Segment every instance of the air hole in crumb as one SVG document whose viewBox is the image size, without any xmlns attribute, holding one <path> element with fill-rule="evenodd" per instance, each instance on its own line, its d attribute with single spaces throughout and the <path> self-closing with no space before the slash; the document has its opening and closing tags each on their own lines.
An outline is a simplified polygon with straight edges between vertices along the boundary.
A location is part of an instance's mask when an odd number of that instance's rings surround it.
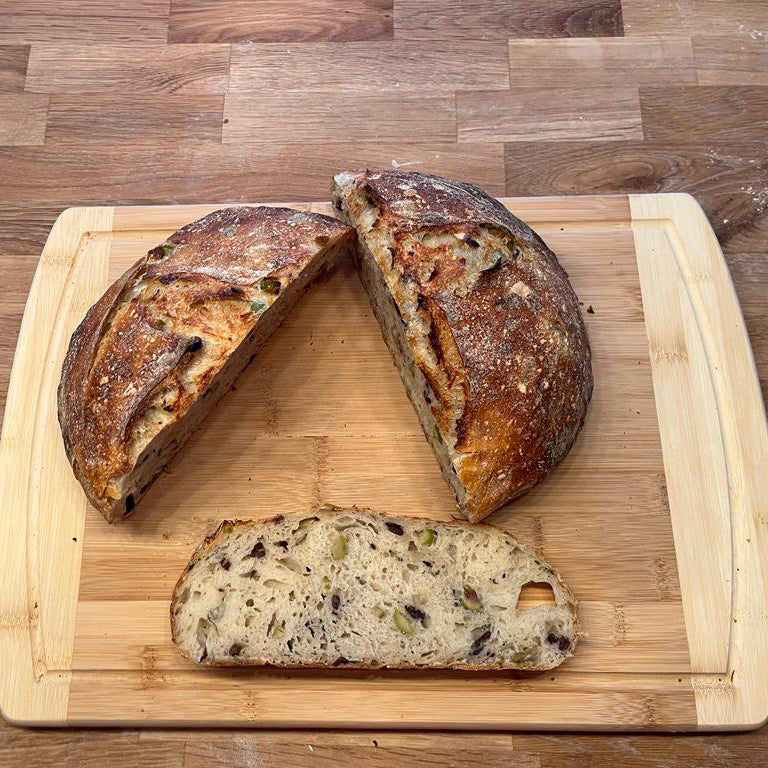
<svg viewBox="0 0 768 768">
<path fill-rule="evenodd" d="M 516 610 L 526 610 L 541 605 L 547 605 L 552 606 L 556 605 L 554 592 L 551 585 L 545 582 L 528 582 L 522 586 L 516 606 Z"/>
</svg>

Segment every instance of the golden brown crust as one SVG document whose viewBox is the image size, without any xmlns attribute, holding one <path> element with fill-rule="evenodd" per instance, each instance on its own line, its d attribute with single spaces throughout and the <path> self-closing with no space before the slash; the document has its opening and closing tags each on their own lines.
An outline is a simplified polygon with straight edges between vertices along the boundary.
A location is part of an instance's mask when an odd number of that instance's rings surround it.
<svg viewBox="0 0 768 768">
<path fill-rule="evenodd" d="M 355 195 L 378 212 L 366 237 L 390 244 L 391 268 L 407 291 L 415 288 L 419 309 L 429 329 L 427 349 L 411 343 L 413 356 L 432 389 L 432 411 L 443 435 L 455 433 L 454 468 L 466 490 L 465 517 L 475 522 L 536 485 L 565 457 L 583 423 L 593 386 L 589 343 L 577 299 L 566 274 L 551 251 L 534 231 L 477 186 L 418 173 L 366 171 L 340 174 L 336 180 L 344 203 L 356 223 L 362 212 Z M 457 255 L 457 245 L 475 252 L 482 267 L 472 269 L 468 259 Z M 453 410 L 459 392 L 464 402 L 458 418 Z"/>
<path fill-rule="evenodd" d="M 199 660 L 190 655 L 178 642 L 174 617 L 184 578 L 212 547 L 218 544 L 220 538 L 240 526 L 249 526 L 256 522 L 264 524 L 271 522 L 280 523 L 287 517 L 278 515 L 261 521 L 245 520 L 224 520 L 212 530 L 196 548 L 174 587 L 169 608 L 172 639 L 181 655 L 198 665 L 211 666 L 251 666 L 262 665 L 256 662 L 237 658 Z M 511 541 L 515 546 L 529 553 L 538 563 L 542 563 L 533 550 L 522 544 L 506 530 L 488 523 L 470 523 L 460 520 L 440 521 L 442 525 L 465 527 L 483 527 L 492 530 Z M 572 656 L 580 638 L 577 608 L 579 604 L 557 570 L 545 565 L 559 582 L 567 601 L 573 608 L 575 635 L 567 656 Z M 312 514 L 332 516 L 358 512 L 376 514 L 367 508 L 354 506 L 347 508 L 340 508 L 333 505 L 325 505 Z M 343 664 L 346 669 L 415 669 L 409 665 L 384 665 L 354 661 Z M 327 664 L 308 664 L 286 660 L 285 662 L 264 662 L 264 666 L 303 668 L 329 668 Z M 484 662 L 481 669 L 485 671 L 510 671 L 509 665 Z M 423 523 L 425 518 L 405 515 L 387 516 L 390 520 Z M 554 664 L 535 667 L 520 668 L 514 671 L 542 672 L 559 666 L 560 662 Z M 478 671 L 478 664 L 451 663 L 450 669 Z M 417 668 L 428 669 L 432 666 L 442 669 L 447 667 L 427 664 Z M 304 518 L 306 513 L 298 513 L 296 518 Z"/>
<path fill-rule="evenodd" d="M 73 334 L 63 366 L 58 395 L 58 413 L 67 455 L 90 501 L 109 519 L 116 517 L 115 502 L 120 496 L 119 481 L 132 470 L 144 436 L 180 420 L 253 327 L 276 294 L 292 281 L 325 245 L 351 234 L 347 227 L 330 217 L 282 208 L 245 206 L 219 210 L 180 229 L 132 267 L 99 299 Z M 152 413 L 152 425 L 141 423 Z"/>
</svg>

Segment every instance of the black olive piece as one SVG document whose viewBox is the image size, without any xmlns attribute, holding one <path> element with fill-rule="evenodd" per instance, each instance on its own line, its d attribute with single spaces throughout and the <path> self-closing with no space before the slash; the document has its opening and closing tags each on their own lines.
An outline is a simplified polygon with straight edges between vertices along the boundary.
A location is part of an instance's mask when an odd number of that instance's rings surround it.
<svg viewBox="0 0 768 768">
<path fill-rule="evenodd" d="M 479 246 L 479 242 L 473 238 L 471 237 L 465 237 L 464 242 L 474 248 L 480 247 Z"/>
<path fill-rule="evenodd" d="M 187 352 L 194 352 L 202 348 L 203 344 L 203 340 L 199 337 L 196 336 L 191 339 L 187 346 Z"/>
<path fill-rule="evenodd" d="M 491 631 L 487 630 L 474 641 L 471 647 L 470 652 L 471 655 L 475 655 L 479 654 L 490 637 L 491 635 Z"/>
<path fill-rule="evenodd" d="M 135 500 L 133 494 L 129 494 L 126 499 L 125 506 L 125 515 L 129 514 L 135 507 Z"/>
<path fill-rule="evenodd" d="M 333 662 L 333 666 L 339 666 L 347 664 L 351 663 L 350 662 L 346 657 L 340 656 Z"/>
<path fill-rule="evenodd" d="M 336 611 L 339 609 L 340 605 L 340 598 L 338 594 L 334 593 L 331 601 L 333 610 Z"/>
<path fill-rule="evenodd" d="M 288 542 L 284 540 L 276 542 L 278 543 L 276 544 L 281 547 L 286 551 L 288 550 Z"/>
<path fill-rule="evenodd" d="M 391 522 L 386 522 L 385 525 L 389 531 L 396 535 L 403 535 L 404 531 L 401 525 Z"/>
<path fill-rule="evenodd" d="M 571 643 L 568 637 L 564 636 L 560 638 L 558 646 L 560 651 L 566 651 L 570 647 Z"/>
<path fill-rule="evenodd" d="M 336 200 L 334 203 L 334 207 L 338 210 L 341 211 L 342 209 L 342 205 L 340 200 Z"/>
<path fill-rule="evenodd" d="M 167 274 L 159 278 L 159 282 L 163 285 L 167 285 L 178 280 L 180 275 L 174 274 Z"/>
<path fill-rule="evenodd" d="M 245 604 L 247 605 L 245 606 L 251 607 L 255 604 L 254 603 L 253 599 L 248 599 Z"/>
<path fill-rule="evenodd" d="M 426 617 L 423 611 L 412 605 L 405 605 L 405 609 L 409 616 L 415 619 L 423 622 Z"/>
<path fill-rule="evenodd" d="M 272 522 L 276 524 L 281 523 L 283 522 L 285 518 L 284 515 L 278 515 L 273 518 Z"/>
<path fill-rule="evenodd" d="M 225 556 L 220 562 L 221 567 L 225 570 L 229 570 L 231 566 L 231 563 Z"/>
<path fill-rule="evenodd" d="M 254 579 L 258 576 L 258 572 L 254 569 L 251 570 L 243 574 L 241 574 L 242 577 Z"/>
<path fill-rule="evenodd" d="M 371 543 L 370 542 L 370 547 L 372 550 L 376 550 L 377 548 L 375 544 Z"/>
<path fill-rule="evenodd" d="M 432 568 L 432 563 L 429 561 L 423 560 L 425 561 L 422 561 L 425 566 L 429 568 Z"/>
<path fill-rule="evenodd" d="M 230 647 L 229 652 L 229 656 L 238 656 L 242 652 L 243 648 L 242 644 L 235 643 Z"/>
<path fill-rule="evenodd" d="M 260 542 L 256 543 L 247 557 L 253 557 L 259 559 L 264 558 L 266 553 L 264 543 Z"/>
</svg>

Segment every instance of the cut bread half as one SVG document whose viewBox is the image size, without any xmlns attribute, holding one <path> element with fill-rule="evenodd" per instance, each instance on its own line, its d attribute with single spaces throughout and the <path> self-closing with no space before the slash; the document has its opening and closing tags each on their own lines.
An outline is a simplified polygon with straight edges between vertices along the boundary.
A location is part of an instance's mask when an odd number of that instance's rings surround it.
<svg viewBox="0 0 768 768">
<path fill-rule="evenodd" d="M 479 187 L 419 173 L 362 171 L 337 174 L 332 193 L 336 210 L 357 230 L 360 275 L 385 339 L 441 469 L 456 498 L 459 515 L 475 522 L 527 491 L 545 478 L 570 450 L 583 423 L 592 391 L 590 348 L 576 295 L 557 259 L 535 232 Z"/>
<path fill-rule="evenodd" d="M 242 206 L 220 210 L 186 226 L 151 251 L 114 283 L 90 310 L 72 337 L 64 363 L 58 394 L 58 414 L 68 458 L 90 502 L 111 522 L 127 516 L 158 474 L 260 349 L 311 282 L 338 254 L 354 248 L 354 232 L 331 217 L 283 208 Z"/>
</svg>

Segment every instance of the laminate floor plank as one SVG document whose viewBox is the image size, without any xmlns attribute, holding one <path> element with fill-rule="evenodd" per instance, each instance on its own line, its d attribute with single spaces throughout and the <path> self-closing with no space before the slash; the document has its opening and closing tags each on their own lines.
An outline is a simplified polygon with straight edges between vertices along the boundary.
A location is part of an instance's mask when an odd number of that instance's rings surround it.
<svg viewBox="0 0 768 768">
<path fill-rule="evenodd" d="M 228 85 L 230 49 L 228 45 L 158 45 L 152 44 L 112 46 L 114 45 L 55 45 L 33 46 L 28 66 L 26 87 L 28 91 L 51 93 L 132 94 L 212 93 L 223 94 Z"/>
<path fill-rule="evenodd" d="M 0 92 L 20 92 L 24 90 L 30 47 L 26 45 L 0 45 Z"/>
<path fill-rule="evenodd" d="M 613 86 L 697 83 L 690 38 L 685 37 L 657 37 L 637 38 L 614 37 L 547 40 L 509 40 L 509 54 L 512 85 L 542 88 Z"/>
<path fill-rule="evenodd" d="M 24 146 L 39 145 L 43 143 L 46 129 L 46 118 L 48 106 L 48 97 L 40 94 L 16 93 L 0 93 L 0 146 Z"/>
<path fill-rule="evenodd" d="M 693 50 L 699 85 L 759 85 L 768 86 L 768 31 L 760 37 L 742 34 L 727 36 L 694 36 L 693 41 Z M 765 14 L 768 20 L 768 4 Z"/>
<path fill-rule="evenodd" d="M 765 0 L 679 0 L 622 0 L 624 27 L 626 36 L 675 33 L 680 34 L 728 34 L 741 35 L 749 39 L 758 39 L 768 31 Z"/>
<path fill-rule="evenodd" d="M 473 41 L 472 46 L 460 41 L 437 41 L 426 48 L 409 41 L 357 42 L 344 45 L 342 56 L 336 43 L 314 43 L 235 45 L 232 49 L 229 90 L 234 91 L 313 91 L 363 93 L 373 91 L 420 91 L 427 95 L 464 89 L 509 88 L 510 80 L 506 43 L 502 41 Z"/>
<path fill-rule="evenodd" d="M 224 95 L 186 95 L 180 94 L 145 96 L 86 95 L 56 94 L 50 97 L 46 143 L 83 143 L 101 146 L 128 142 L 156 147 L 165 144 L 176 145 L 186 142 L 204 142 L 221 143 Z"/>
<path fill-rule="evenodd" d="M 636 88 L 593 88 L 580 89 L 558 88 L 514 88 L 510 91 L 492 91 L 457 93 L 458 141 L 535 141 L 582 140 L 590 141 L 639 139 L 643 138 L 638 92 Z"/>
<path fill-rule="evenodd" d="M 640 87 L 640 98 L 644 132 L 647 139 L 674 141 L 685 135 L 689 141 L 738 142 L 754 140 L 768 143 L 768 87 L 754 86 L 717 86 L 679 87 L 667 86 L 663 87 Z"/>
<path fill-rule="evenodd" d="M 187 146 L 167 146 L 160 152 L 153 146 L 105 146 L 94 152 L 86 145 L 68 146 L 65 152 L 55 146 L 0 148 L 0 198 L 6 204 L 40 206 L 50 205 L 155 204 L 213 202 L 254 202 L 329 199 L 332 175 L 343 168 L 401 168 L 437 173 L 478 183 L 494 194 L 504 194 L 504 165 L 502 144 L 399 143 L 387 142 L 358 143 L 336 142 L 325 144 L 242 144 Z"/>
<path fill-rule="evenodd" d="M 310 3 L 299 3 L 294 0 L 234 0 L 224 3 L 219 0 L 171 0 L 168 40 L 175 43 L 254 42 L 292 42 L 312 40 L 349 41 L 391 39 L 393 34 L 393 0 L 357 0 L 353 3 L 340 3 L 335 0 L 314 0 Z"/>
<path fill-rule="evenodd" d="M 620 0 L 395 0 L 395 39 L 432 40 L 450 38 L 461 40 L 480 39 L 586 37 L 623 36 L 622 5 Z"/>
<path fill-rule="evenodd" d="M 0 9 L 0 44 L 56 43 L 73 44 L 108 43 L 112 44 L 129 43 L 144 44 L 150 42 L 166 42 L 168 30 L 169 0 L 81 0 L 65 2 L 54 0 L 4 0 Z"/>
<path fill-rule="evenodd" d="M 448 142 L 456 140 L 456 110 L 453 96 L 429 96 L 417 93 L 367 93 L 351 94 L 331 92 L 320 93 L 287 92 L 283 93 L 228 94 L 225 103 L 225 116 L 222 139 L 224 143 L 256 143 L 287 142 L 303 144 L 339 141 L 358 142 L 379 141 L 386 142 L 409 141 L 415 138 L 429 142 Z"/>
</svg>

